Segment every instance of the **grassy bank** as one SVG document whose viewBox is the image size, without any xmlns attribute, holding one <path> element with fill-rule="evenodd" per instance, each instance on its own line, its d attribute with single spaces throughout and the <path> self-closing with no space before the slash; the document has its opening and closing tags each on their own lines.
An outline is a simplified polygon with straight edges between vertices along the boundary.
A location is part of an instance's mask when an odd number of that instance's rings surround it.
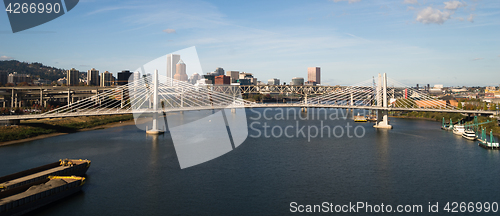
<svg viewBox="0 0 500 216">
<path fill-rule="evenodd" d="M 46 134 L 59 133 L 72 133 L 84 129 L 92 128 L 116 122 L 132 120 L 134 115 L 117 115 L 115 116 L 96 116 L 84 117 L 64 118 L 22 121 L 18 126 L 13 126 L 0 127 L 0 142 L 24 139 Z"/>
<path fill-rule="evenodd" d="M 393 113 L 394 117 L 410 118 L 423 119 L 432 120 L 442 122 L 443 116 L 448 124 L 450 117 L 454 123 L 456 123 L 460 120 L 466 120 L 467 116 L 465 116 L 459 113 L 451 113 L 431 112 L 410 112 L 406 113 Z M 485 122 L 489 120 L 491 122 L 490 123 L 482 125 L 486 130 L 489 135 L 490 130 L 493 130 L 493 134 L 497 136 L 500 136 L 500 128 L 497 123 L 497 120 L 481 116 L 479 116 L 478 119 L 479 122 Z"/>
</svg>

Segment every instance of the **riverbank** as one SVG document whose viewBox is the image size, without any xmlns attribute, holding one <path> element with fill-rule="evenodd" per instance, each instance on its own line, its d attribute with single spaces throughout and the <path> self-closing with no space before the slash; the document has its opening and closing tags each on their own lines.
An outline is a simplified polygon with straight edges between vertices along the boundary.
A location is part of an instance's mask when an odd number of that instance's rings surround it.
<svg viewBox="0 0 500 216">
<path fill-rule="evenodd" d="M 12 126 L 0 127 L 0 146 L 15 144 L 30 141 L 77 132 L 109 128 L 134 124 L 133 115 L 128 115 L 106 116 L 76 117 L 72 118 L 61 118 L 37 120 L 30 120 L 22 121 L 18 126 Z"/>
</svg>

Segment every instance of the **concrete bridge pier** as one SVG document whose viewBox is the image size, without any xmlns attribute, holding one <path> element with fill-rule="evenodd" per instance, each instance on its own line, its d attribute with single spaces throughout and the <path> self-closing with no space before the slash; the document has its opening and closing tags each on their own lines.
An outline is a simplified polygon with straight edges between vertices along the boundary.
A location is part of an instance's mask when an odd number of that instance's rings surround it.
<svg viewBox="0 0 500 216">
<path fill-rule="evenodd" d="M 380 110 L 380 108 L 377 112 L 377 120 L 375 125 L 374 126 L 375 128 L 386 129 L 392 129 L 392 125 L 389 125 L 388 116 L 388 112 L 387 107 L 388 109 L 387 98 L 387 80 L 386 73 L 384 73 L 383 75 L 383 79 L 382 81 L 380 73 L 378 76 L 379 80 L 377 87 L 377 106 L 385 108 L 386 109 Z M 381 94 L 382 93 L 383 100 L 381 101 Z M 382 92 L 379 90 L 382 89 Z"/>
<path fill-rule="evenodd" d="M 375 128 L 386 129 L 392 129 L 392 125 L 389 125 L 388 116 L 388 111 L 386 110 L 378 110 L 377 113 L 377 120 L 375 125 L 374 126 Z"/>
</svg>

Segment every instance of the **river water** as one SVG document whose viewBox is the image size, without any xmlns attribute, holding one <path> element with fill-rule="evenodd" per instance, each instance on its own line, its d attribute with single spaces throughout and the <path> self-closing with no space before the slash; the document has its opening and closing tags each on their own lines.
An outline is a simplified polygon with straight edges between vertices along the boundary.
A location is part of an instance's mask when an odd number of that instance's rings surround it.
<svg viewBox="0 0 500 216">
<path fill-rule="evenodd" d="M 134 125 L 70 134 L 8 146 L 0 147 L 0 176 L 42 165 L 63 158 L 80 158 L 92 160 L 92 164 L 87 173 L 87 182 L 82 191 L 64 200 L 36 211 L 35 215 L 226 215 L 279 215 L 292 214 L 291 202 L 301 205 L 321 205 L 326 202 L 338 205 L 360 202 L 376 205 L 391 205 L 394 211 L 397 205 L 423 205 L 423 215 L 448 215 L 444 209 L 446 202 L 500 202 L 500 152 L 480 148 L 476 142 L 468 141 L 447 131 L 440 130 L 440 122 L 391 118 L 392 130 L 375 130 L 370 123 L 354 123 L 350 118 L 337 120 L 319 118 L 300 120 L 300 112 L 285 113 L 286 118 L 274 118 L 281 111 L 277 109 L 267 110 L 268 121 L 262 116 L 264 109 L 246 110 L 249 137 L 238 147 L 222 156 L 201 164 L 181 169 L 170 134 L 148 136 Z M 343 135 L 307 137 L 307 126 L 315 126 L 321 128 L 320 124 L 355 129 L 358 135 L 347 135 L 347 129 Z M 267 124 L 277 135 L 280 130 L 292 125 L 288 135 L 264 137 L 264 128 Z M 438 202 L 439 213 L 429 213 L 428 205 Z M 305 135 L 295 133 L 297 124 L 305 127 Z M 344 214 L 373 215 L 362 210 L 357 213 L 352 212 Z M 403 216 L 411 213 L 396 213 Z M 472 215 L 479 213 L 462 213 Z"/>
</svg>

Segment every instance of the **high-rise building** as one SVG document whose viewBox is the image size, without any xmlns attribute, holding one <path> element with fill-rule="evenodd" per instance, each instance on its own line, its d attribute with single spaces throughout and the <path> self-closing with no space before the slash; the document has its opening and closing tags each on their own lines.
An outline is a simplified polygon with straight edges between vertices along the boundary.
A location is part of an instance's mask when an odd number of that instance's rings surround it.
<svg viewBox="0 0 500 216">
<path fill-rule="evenodd" d="M 16 72 L 12 72 L 14 73 L 9 74 L 7 78 L 7 83 L 11 83 L 16 84 L 24 82 L 30 83 L 31 82 L 30 75 L 23 74 L 19 74 Z"/>
<path fill-rule="evenodd" d="M 320 79 L 320 67 L 309 67 L 308 70 L 308 81 L 313 82 L 315 82 L 317 84 L 321 84 Z"/>
<path fill-rule="evenodd" d="M 132 74 L 129 70 L 123 70 L 122 72 L 118 72 L 118 78 L 116 84 L 119 85 L 124 85 L 128 84 L 129 79 Z"/>
<path fill-rule="evenodd" d="M 212 73 L 208 73 L 207 75 L 203 75 L 203 79 L 205 79 L 205 84 L 209 84 L 213 85 L 215 81 L 215 77 L 216 76 L 212 75 Z"/>
<path fill-rule="evenodd" d="M 190 80 L 189 80 L 191 84 L 196 84 L 198 81 L 199 79 L 200 81 L 201 77 L 198 73 L 194 73 L 190 78 Z"/>
<path fill-rule="evenodd" d="M 107 71 L 103 72 L 105 73 L 102 73 L 100 78 L 101 78 L 100 84 L 104 87 L 105 86 L 113 86 L 114 84 L 114 79 L 115 79 L 112 73 L 111 73 Z"/>
<path fill-rule="evenodd" d="M 80 85 L 79 84 L 79 75 L 80 75 L 79 71 L 74 68 L 73 68 L 67 71 L 67 85 L 72 86 Z"/>
<path fill-rule="evenodd" d="M 224 75 L 220 75 L 215 77 L 215 85 L 230 85 L 231 83 L 231 78 L 228 76 Z"/>
<path fill-rule="evenodd" d="M 239 78 L 239 71 L 227 71 L 226 74 L 228 76 L 231 78 L 231 83 L 236 83 Z"/>
<path fill-rule="evenodd" d="M 216 76 L 224 75 L 225 73 L 223 68 L 219 67 L 215 69 L 215 71 L 210 74 Z"/>
<path fill-rule="evenodd" d="M 99 70 L 96 70 L 95 68 L 91 68 L 93 69 L 87 71 L 87 85 L 92 86 L 98 86 L 100 85 L 99 74 Z"/>
<path fill-rule="evenodd" d="M 8 72 L 6 71 L 0 71 L 0 85 L 4 85 L 8 83 Z"/>
<path fill-rule="evenodd" d="M 274 79 L 269 79 L 268 81 L 268 85 L 280 85 L 280 80 L 276 78 L 272 78 Z"/>
<path fill-rule="evenodd" d="M 188 77 L 186 73 L 186 65 L 182 60 L 178 60 L 180 61 L 176 64 L 176 72 L 174 76 L 175 81 L 176 80 L 183 81 L 188 81 Z"/>
<path fill-rule="evenodd" d="M 180 55 L 176 54 L 168 54 L 167 57 L 167 80 L 169 80 L 173 81 L 174 77 L 174 76 L 176 73 L 176 65 L 179 61 L 180 59 Z M 168 83 L 170 85 L 171 83 L 172 82 Z"/>
<path fill-rule="evenodd" d="M 290 85 L 304 85 L 304 78 L 298 77 L 294 77 L 290 83 Z"/>
</svg>

